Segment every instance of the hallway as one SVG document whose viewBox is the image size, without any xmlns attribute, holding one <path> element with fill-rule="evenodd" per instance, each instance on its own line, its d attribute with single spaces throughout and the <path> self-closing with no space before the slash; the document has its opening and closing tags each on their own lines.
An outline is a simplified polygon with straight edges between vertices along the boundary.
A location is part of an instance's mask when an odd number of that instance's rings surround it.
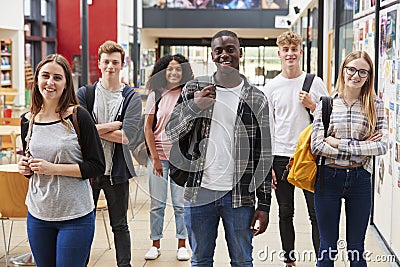
<svg viewBox="0 0 400 267">
<path fill-rule="evenodd" d="M 148 193 L 147 171 L 144 167 L 137 172 L 141 175 L 131 181 L 131 200 L 134 205 L 133 210 L 129 209 L 128 214 L 132 245 L 132 267 L 142 266 L 151 267 L 190 267 L 190 261 L 176 261 L 176 243 L 173 210 L 169 204 L 166 210 L 165 230 L 164 237 L 161 241 L 161 255 L 157 260 L 151 261 L 144 260 L 144 256 L 151 245 L 149 223 L 149 210 L 150 200 Z M 268 266 L 285 266 L 279 259 L 280 242 L 279 237 L 277 210 L 277 202 L 273 196 L 270 218 L 270 223 L 266 233 L 255 238 L 253 242 L 254 246 L 253 255 L 255 267 Z M 295 216 L 296 234 L 296 248 L 301 257 L 298 257 L 297 266 L 314 267 L 315 263 L 309 260 L 309 256 L 312 250 L 311 236 L 310 232 L 311 228 L 308 219 L 304 197 L 300 190 L 296 189 L 296 212 Z M 112 249 L 108 249 L 107 239 L 102 219 L 101 212 L 97 212 L 96 231 L 91 253 L 89 267 L 115 267 L 115 251 L 111 243 Z M 398 266 L 394 263 L 377 262 L 388 258 L 384 253 L 381 245 L 377 240 L 377 234 L 371 226 L 367 231 L 366 250 L 371 251 L 369 267 L 375 267 Z M 26 225 L 24 220 L 19 220 L 14 222 L 11 244 L 11 256 L 28 252 L 29 248 L 26 233 Z M 222 226 L 220 228 L 215 255 L 215 267 L 229 266 L 229 258 Z M 340 250 L 336 266 L 341 267 L 349 266 L 344 250 Z M 4 245 L 1 241 L 0 250 L 0 266 L 5 266 Z M 342 218 L 341 240 L 339 245 L 343 245 L 344 229 Z M 135 203 L 136 180 L 139 186 Z M 5 221 L 6 230 L 8 234 L 10 223 Z M 108 231 L 112 238 L 111 228 L 108 227 Z M 106 218 L 108 224 L 108 214 Z"/>
</svg>

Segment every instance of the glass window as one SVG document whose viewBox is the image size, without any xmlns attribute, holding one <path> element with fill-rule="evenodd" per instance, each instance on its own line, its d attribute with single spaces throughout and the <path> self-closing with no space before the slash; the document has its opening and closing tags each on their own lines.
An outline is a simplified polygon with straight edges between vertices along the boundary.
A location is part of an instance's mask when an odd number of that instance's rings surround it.
<svg viewBox="0 0 400 267">
<path fill-rule="evenodd" d="M 254 85 L 262 86 L 271 79 L 281 72 L 281 64 L 280 59 L 277 54 L 278 49 L 277 46 L 259 46 L 257 47 L 251 46 L 249 47 L 242 47 L 244 56 L 240 59 L 240 72 L 243 73 Z M 215 64 L 212 60 L 211 56 L 211 48 L 207 46 L 170 45 L 160 45 L 160 56 L 179 53 L 188 58 L 195 76 L 210 75 L 216 70 Z M 144 59 L 142 67 L 146 68 L 146 72 L 150 73 L 155 61 L 155 57 L 152 55 L 153 51 L 147 51 L 146 55 L 142 55 Z"/>
<path fill-rule="evenodd" d="M 31 0 L 24 0 L 24 16 L 30 17 L 31 15 Z"/>
<path fill-rule="evenodd" d="M 41 0 L 41 15 L 44 20 L 48 19 L 47 18 L 47 4 L 48 6 L 47 0 Z"/>
<path fill-rule="evenodd" d="M 314 8 L 311 13 L 311 34 L 311 46 L 310 65 L 310 72 L 313 73 L 318 73 L 318 8 Z"/>
</svg>

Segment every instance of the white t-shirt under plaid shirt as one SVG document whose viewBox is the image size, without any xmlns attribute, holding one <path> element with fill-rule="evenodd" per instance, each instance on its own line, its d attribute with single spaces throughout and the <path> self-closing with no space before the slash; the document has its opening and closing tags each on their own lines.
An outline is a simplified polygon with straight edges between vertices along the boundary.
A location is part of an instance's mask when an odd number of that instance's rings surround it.
<svg viewBox="0 0 400 267">
<path fill-rule="evenodd" d="M 364 169 L 371 173 L 373 172 L 372 156 L 385 154 L 387 150 L 387 140 L 388 128 L 383 101 L 378 98 L 374 99 L 376 111 L 377 119 L 375 130 L 383 135 L 380 141 L 366 141 L 368 138 L 368 119 L 365 113 L 361 112 L 361 102 L 359 98 L 353 105 L 348 105 L 340 95 L 336 94 L 333 97 L 333 106 L 327 135 L 340 139 L 339 148 L 333 148 L 324 141 L 324 129 L 322 119 L 322 103 L 318 105 L 314 113 L 314 119 L 311 144 L 312 152 L 317 155 L 325 156 L 326 160 L 325 165 L 334 164 L 342 166 L 350 166 L 356 163 L 361 163 Z"/>
</svg>

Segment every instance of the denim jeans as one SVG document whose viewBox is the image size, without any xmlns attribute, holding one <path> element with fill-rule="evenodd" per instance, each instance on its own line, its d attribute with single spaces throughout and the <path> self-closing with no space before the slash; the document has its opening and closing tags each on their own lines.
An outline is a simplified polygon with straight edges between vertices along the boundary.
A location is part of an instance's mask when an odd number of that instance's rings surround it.
<svg viewBox="0 0 400 267">
<path fill-rule="evenodd" d="M 167 199 L 168 184 L 170 185 L 171 201 L 174 209 L 176 233 L 176 238 L 181 239 L 187 239 L 187 231 L 184 222 L 184 187 L 176 185 L 172 179 L 168 179 L 169 162 L 166 160 L 161 160 L 163 171 L 163 177 L 153 174 L 152 160 L 149 157 L 148 163 L 149 189 L 151 200 L 150 218 L 151 240 L 158 240 L 163 237 L 164 215 Z"/>
<path fill-rule="evenodd" d="M 252 217 L 254 213 L 254 207 L 246 207 L 232 208 L 232 192 L 221 192 L 209 190 L 201 188 L 198 194 L 196 203 L 189 202 L 185 201 L 185 222 L 188 230 L 189 242 L 192 250 L 191 267 L 209 267 L 213 266 L 213 259 L 218 231 L 219 220 L 222 218 L 228 250 L 231 262 L 231 266 L 242 267 L 248 267 L 253 266 L 252 250 L 253 250 L 252 242 L 253 234 L 250 225 Z"/>
<path fill-rule="evenodd" d="M 129 198 L 129 181 L 123 183 L 111 185 L 110 176 L 104 175 L 96 178 L 92 185 L 94 201 L 96 206 L 101 189 L 103 189 L 107 202 L 107 206 L 109 215 L 110 223 L 113 232 L 117 263 L 118 267 L 130 267 L 131 255 L 131 242 L 127 219 L 127 214 Z"/>
<path fill-rule="evenodd" d="M 70 267 L 72 266 L 81 267 L 85 266 L 85 262 L 90 250 L 94 235 L 95 222 L 93 212 L 79 218 L 63 221 L 46 221 L 35 218 L 29 212 L 27 216 L 27 230 L 30 247 L 38 267 Z"/>
<path fill-rule="evenodd" d="M 344 169 L 325 166 L 323 170 L 324 175 L 316 181 L 315 190 L 315 206 L 320 233 L 321 240 L 321 244 L 318 256 L 318 266 L 323 267 L 334 266 L 335 255 L 337 254 L 339 233 L 339 223 L 342 201 L 344 198 L 346 221 L 346 237 L 348 256 L 350 262 L 350 266 L 367 266 L 365 259 L 363 257 L 365 236 L 370 214 L 371 206 L 371 188 L 370 173 L 365 170 L 361 167 Z M 320 188 L 321 179 L 323 179 L 322 187 Z M 340 249 L 344 249 L 341 245 Z"/>
<path fill-rule="evenodd" d="M 281 178 L 286 167 L 289 161 L 289 157 L 274 156 L 273 167 L 277 180 L 277 188 L 275 192 L 279 208 L 279 226 L 282 249 L 284 252 L 284 263 L 290 263 L 296 261 L 294 252 L 295 240 L 295 232 L 293 223 L 294 209 L 294 194 L 295 186 L 286 181 L 283 181 Z M 312 228 L 312 240 L 315 253 L 317 253 L 319 249 L 319 243 L 320 243 L 318 226 L 314 206 L 314 194 L 306 190 L 303 190 L 307 206 L 308 213 Z"/>
</svg>

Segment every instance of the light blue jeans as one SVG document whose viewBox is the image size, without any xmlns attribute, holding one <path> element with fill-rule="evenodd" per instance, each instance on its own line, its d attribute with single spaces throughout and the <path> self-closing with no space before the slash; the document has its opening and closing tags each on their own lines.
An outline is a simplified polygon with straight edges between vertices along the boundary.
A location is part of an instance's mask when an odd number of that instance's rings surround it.
<svg viewBox="0 0 400 267">
<path fill-rule="evenodd" d="M 165 208 L 167 203 L 167 197 L 168 185 L 170 185 L 171 199 L 174 211 L 176 228 L 176 239 L 187 239 L 187 232 L 184 221 L 184 200 L 183 196 L 184 192 L 184 187 L 176 185 L 174 181 L 169 178 L 169 162 L 166 160 L 161 160 L 163 171 L 163 177 L 153 174 L 153 164 L 151 159 L 149 157 L 148 163 L 149 187 L 149 191 L 151 198 L 150 221 L 150 228 L 151 232 L 150 237 L 151 240 L 160 240 L 163 236 L 163 232 Z"/>
</svg>

